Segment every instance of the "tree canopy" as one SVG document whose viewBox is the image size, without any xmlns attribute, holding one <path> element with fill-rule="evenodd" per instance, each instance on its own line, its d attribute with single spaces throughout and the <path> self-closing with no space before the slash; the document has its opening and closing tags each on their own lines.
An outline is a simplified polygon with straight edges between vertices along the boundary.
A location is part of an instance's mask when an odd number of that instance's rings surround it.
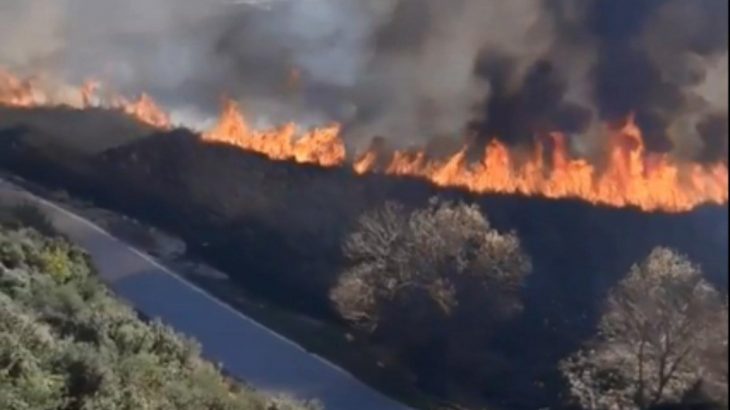
<svg viewBox="0 0 730 410">
<path fill-rule="evenodd" d="M 563 362 L 561 369 L 568 383 L 571 397 L 585 409 L 645 409 L 660 405 L 680 403 L 694 390 L 700 389 L 710 396 L 711 401 L 727 404 L 728 312 L 727 300 L 703 278 L 702 271 L 684 256 L 665 248 L 656 248 L 643 262 L 632 267 L 629 273 L 613 290 L 608 297 L 599 327 L 598 335 L 581 350 Z"/>
<path fill-rule="evenodd" d="M 384 308 L 416 294 L 424 294 L 441 312 L 448 314 L 458 306 L 463 288 L 477 286 L 492 295 L 516 295 L 525 277 L 531 269 L 529 259 L 522 251 L 519 240 L 514 233 L 501 233 L 494 229 L 476 206 L 433 199 L 429 207 L 408 213 L 397 203 L 387 203 L 381 208 L 364 214 L 344 245 L 344 253 L 350 265 L 341 277 L 331 296 L 338 310 L 345 319 L 370 329 L 377 326 Z"/>
</svg>

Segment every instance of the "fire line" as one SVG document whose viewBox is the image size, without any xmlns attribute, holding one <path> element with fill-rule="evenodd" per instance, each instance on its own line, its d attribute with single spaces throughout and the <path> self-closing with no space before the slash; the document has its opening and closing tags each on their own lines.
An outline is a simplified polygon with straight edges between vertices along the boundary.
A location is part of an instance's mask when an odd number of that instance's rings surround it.
<svg viewBox="0 0 730 410">
<path fill-rule="evenodd" d="M 430 159 L 423 150 L 396 151 L 385 153 L 373 146 L 349 163 L 340 125 L 334 124 L 302 131 L 294 122 L 270 129 L 255 129 L 250 126 L 236 103 L 230 100 L 225 103 L 218 122 L 200 136 L 204 142 L 227 144 L 277 160 L 329 167 L 351 167 L 356 174 L 378 173 L 419 178 L 441 187 L 459 187 L 479 194 L 494 193 L 516 194 L 552 198 L 578 198 L 592 203 L 618 207 L 634 206 L 646 211 L 685 212 L 704 204 L 726 204 L 728 200 L 728 172 L 726 163 L 704 164 L 677 160 L 666 154 L 653 153 L 646 150 L 641 130 L 631 117 L 619 128 L 605 127 L 607 145 L 605 165 L 600 168 L 584 159 L 572 158 L 568 152 L 565 135 L 558 133 L 547 134 L 548 143 L 537 142 L 529 156 L 518 156 L 496 138 L 486 145 L 480 161 L 467 160 L 467 146 L 449 158 Z M 23 107 L 66 105 L 81 109 L 97 106 L 117 110 L 155 128 L 166 129 L 172 128 L 170 117 L 150 96 L 143 94 L 137 99 L 129 100 L 117 94 L 99 96 L 100 83 L 89 82 L 60 97 L 49 94 L 31 80 L 17 78 L 8 72 L 0 70 L 0 105 Z"/>
</svg>

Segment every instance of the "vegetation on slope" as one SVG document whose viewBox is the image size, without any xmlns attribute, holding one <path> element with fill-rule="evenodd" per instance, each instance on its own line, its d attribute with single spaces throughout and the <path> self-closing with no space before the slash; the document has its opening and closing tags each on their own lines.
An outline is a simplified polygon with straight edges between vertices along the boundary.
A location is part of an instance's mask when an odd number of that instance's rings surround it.
<svg viewBox="0 0 730 410">
<path fill-rule="evenodd" d="M 6 226 L 0 227 L 0 408 L 11 410 L 122 409 L 259 410 L 298 410 L 306 407 L 283 399 L 271 398 L 234 383 L 222 376 L 218 368 L 202 359 L 198 346 L 159 322 L 145 323 L 138 318 L 134 311 L 114 298 L 96 277 L 85 253 L 60 237 L 50 237 L 30 228 Z M 28 209 L 19 214 L 29 217 Z"/>
</svg>

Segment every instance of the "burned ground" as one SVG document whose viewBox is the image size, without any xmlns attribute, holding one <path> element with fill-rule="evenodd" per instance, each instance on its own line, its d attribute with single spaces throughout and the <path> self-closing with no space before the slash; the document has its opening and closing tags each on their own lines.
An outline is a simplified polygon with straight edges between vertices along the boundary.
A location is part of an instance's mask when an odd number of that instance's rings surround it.
<svg viewBox="0 0 730 410">
<path fill-rule="evenodd" d="M 53 138 L 52 131 L 39 129 L 30 123 L 0 126 L 0 166 L 41 184 L 60 188 L 166 229 L 186 239 L 190 251 L 229 273 L 238 284 L 278 304 L 338 324 L 327 295 L 344 266 L 340 245 L 362 212 L 394 199 L 411 209 L 423 205 L 434 195 L 477 203 L 498 230 L 517 232 L 535 267 L 523 290 L 525 309 L 519 317 L 495 330 L 475 354 L 482 369 L 451 368 L 430 360 L 408 359 L 421 388 L 435 395 L 472 402 L 500 403 L 507 408 L 533 408 L 554 404 L 562 387 L 555 365 L 593 333 L 600 303 L 606 292 L 635 263 L 659 245 L 675 248 L 701 265 L 710 280 L 726 292 L 728 263 L 727 206 L 706 206 L 682 214 L 646 213 L 637 210 L 598 207 L 579 201 L 493 195 L 477 196 L 458 190 L 442 190 L 421 181 L 376 175 L 358 176 L 343 168 L 325 169 L 274 161 L 227 146 L 202 143 L 197 135 L 185 130 L 155 134 L 95 155 L 73 149 L 45 151 L 31 142 L 41 134 Z M 438 344 L 425 343 L 420 357 L 438 355 Z M 466 337 L 457 331 L 448 337 Z"/>
</svg>

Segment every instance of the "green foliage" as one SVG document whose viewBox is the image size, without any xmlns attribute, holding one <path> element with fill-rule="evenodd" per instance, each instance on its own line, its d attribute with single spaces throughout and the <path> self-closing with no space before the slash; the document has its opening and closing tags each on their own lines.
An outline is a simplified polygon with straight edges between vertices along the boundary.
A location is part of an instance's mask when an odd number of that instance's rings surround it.
<svg viewBox="0 0 730 410">
<path fill-rule="evenodd" d="M 66 283 L 72 280 L 81 280 L 87 277 L 91 272 L 88 256 L 82 251 L 59 237 L 53 238 L 44 236 L 36 231 L 22 228 L 14 230 L 3 230 L 0 234 L 0 262 L 4 267 L 12 269 L 16 268 L 37 270 L 51 276 L 57 283 Z"/>
<path fill-rule="evenodd" d="M 143 323 L 130 308 L 114 299 L 93 275 L 88 259 L 84 253 L 63 239 L 46 237 L 31 229 L 0 229 L 0 408 L 10 410 L 121 409 L 180 410 L 298 410 L 306 407 L 286 400 L 268 397 L 232 383 L 222 375 L 217 367 L 201 359 L 199 347 L 159 322 Z"/>
<path fill-rule="evenodd" d="M 57 248 L 53 248 L 41 253 L 40 258 L 42 266 L 42 271 L 52 276 L 58 283 L 64 283 L 68 281 L 72 278 L 71 263 L 67 255 L 67 253 L 62 250 Z"/>
<path fill-rule="evenodd" d="M 25 203 L 7 209 L 0 213 L 0 224 L 7 225 L 14 228 L 26 227 L 30 227 L 46 235 L 56 235 L 57 231 L 47 216 L 42 211 L 32 204 Z"/>
<path fill-rule="evenodd" d="M 19 243 L 9 240 L 4 241 L 0 241 L 0 263 L 8 267 L 13 267 L 17 266 L 22 263 L 25 259 L 25 254 L 22 247 Z"/>
</svg>

